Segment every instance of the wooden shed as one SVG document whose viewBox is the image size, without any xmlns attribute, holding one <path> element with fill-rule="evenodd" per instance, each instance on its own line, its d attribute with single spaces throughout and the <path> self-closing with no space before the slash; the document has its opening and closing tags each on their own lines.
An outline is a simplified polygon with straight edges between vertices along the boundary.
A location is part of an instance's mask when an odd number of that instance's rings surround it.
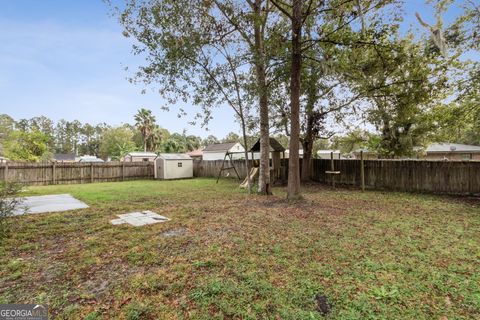
<svg viewBox="0 0 480 320">
<path fill-rule="evenodd" d="M 127 162 L 154 162 L 157 157 L 157 154 L 153 152 L 130 152 L 124 156 L 122 160 L 122 161 Z"/>
<path fill-rule="evenodd" d="M 156 179 L 172 179 L 193 178 L 193 160 L 190 156 L 186 154 L 172 153 L 164 153 L 159 155 L 155 161 L 154 174 Z"/>
</svg>

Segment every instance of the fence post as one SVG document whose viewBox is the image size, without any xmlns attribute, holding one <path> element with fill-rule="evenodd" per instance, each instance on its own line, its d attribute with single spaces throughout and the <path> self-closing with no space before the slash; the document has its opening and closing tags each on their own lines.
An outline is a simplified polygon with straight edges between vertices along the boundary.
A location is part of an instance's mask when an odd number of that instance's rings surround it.
<svg viewBox="0 0 480 320">
<path fill-rule="evenodd" d="M 125 179 L 125 165 L 123 160 L 122 162 L 122 181 L 126 180 Z"/>
<path fill-rule="evenodd" d="M 90 179 L 91 177 L 90 182 L 93 183 L 94 181 L 94 173 L 93 169 L 94 171 L 94 166 L 93 161 L 90 166 L 91 168 L 91 172 Z"/>
<path fill-rule="evenodd" d="M 360 151 L 360 166 L 361 184 L 361 189 L 363 193 L 365 190 L 365 184 L 364 167 L 364 158 L 363 151 L 364 150 Z"/>
<path fill-rule="evenodd" d="M 52 164 L 52 184 L 55 184 L 56 182 L 56 164 L 54 161 Z"/>
<path fill-rule="evenodd" d="M 4 178 L 5 183 L 9 182 L 8 181 L 8 162 L 5 162 L 5 165 Z"/>
<path fill-rule="evenodd" d="M 332 187 L 335 188 L 335 174 L 332 172 L 336 171 L 334 169 L 334 156 L 332 151 L 331 153 L 331 169 L 332 173 L 329 175 L 331 175 L 332 183 Z"/>
</svg>

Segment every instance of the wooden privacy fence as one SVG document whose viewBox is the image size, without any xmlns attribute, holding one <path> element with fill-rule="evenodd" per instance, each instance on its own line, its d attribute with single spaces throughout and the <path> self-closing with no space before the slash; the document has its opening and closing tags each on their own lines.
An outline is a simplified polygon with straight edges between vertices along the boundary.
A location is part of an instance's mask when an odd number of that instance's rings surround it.
<svg viewBox="0 0 480 320">
<path fill-rule="evenodd" d="M 480 194 L 480 161 L 436 161 L 414 160 L 364 160 L 365 187 L 373 189 L 383 189 L 454 194 Z M 53 184 L 85 183 L 109 181 L 119 181 L 137 179 L 153 179 L 154 169 L 153 163 L 135 162 L 79 163 L 17 163 L 9 162 L 0 164 L 0 181 L 14 181 L 26 184 L 38 185 Z M 360 160 L 335 159 L 334 164 L 335 170 L 341 173 L 335 176 L 336 183 L 357 186 L 361 186 L 361 171 Z M 311 166 L 311 180 L 323 183 L 330 183 L 332 177 L 324 172 L 331 170 L 331 159 L 313 159 Z M 194 177 L 216 177 L 224 160 L 214 161 L 204 161 L 194 160 Z M 247 169 L 243 160 L 235 160 L 225 166 L 229 166 L 233 163 L 242 179 L 246 177 Z M 288 160 L 282 160 L 283 165 L 288 167 Z M 229 176 L 236 177 L 232 170 Z"/>
<path fill-rule="evenodd" d="M 480 162 L 472 161 L 437 161 L 415 160 L 364 160 L 365 187 L 375 189 L 386 189 L 402 191 L 425 192 L 455 194 L 480 194 Z M 360 160 L 340 159 L 342 160 L 334 160 L 335 169 L 341 172 L 335 178 L 337 183 L 357 186 L 361 186 L 361 164 Z M 324 172 L 330 170 L 330 166 L 331 160 L 317 159 L 313 159 L 312 164 L 311 180 L 326 183 L 332 181 Z"/>
<path fill-rule="evenodd" d="M 194 177 L 217 177 L 222 166 L 223 160 L 216 160 L 212 161 L 202 160 L 193 160 L 193 173 Z M 234 165 L 238 173 L 243 180 L 247 176 L 247 170 L 245 160 L 235 160 L 231 161 L 225 161 L 225 167 L 230 167 Z M 223 172 L 222 176 L 228 176 L 236 178 L 236 175 L 233 169 L 231 170 Z M 254 161 L 250 160 L 250 165 L 251 167 Z"/>
<path fill-rule="evenodd" d="M 153 163 L 135 162 L 117 162 L 95 163 L 21 163 L 9 162 L 0 165 L 0 181 L 9 181 L 32 185 L 62 184 L 85 183 L 113 181 L 117 181 L 152 178 L 154 173 L 154 168 Z"/>
<path fill-rule="evenodd" d="M 372 189 L 385 189 L 401 191 L 425 192 L 454 194 L 480 194 L 480 161 L 437 161 L 415 160 L 364 160 L 365 187 Z M 361 186 L 361 161 L 352 159 L 335 159 L 334 164 L 335 170 L 341 172 L 333 179 L 339 184 Z M 312 159 L 311 168 L 311 180 L 323 183 L 331 183 L 332 176 L 324 173 L 331 170 L 331 159 Z M 194 161 L 194 177 L 216 177 L 223 161 Z M 242 178 L 246 177 L 246 168 L 243 160 L 234 160 L 233 163 Z M 288 166 L 288 160 L 282 160 L 283 165 Z"/>
</svg>

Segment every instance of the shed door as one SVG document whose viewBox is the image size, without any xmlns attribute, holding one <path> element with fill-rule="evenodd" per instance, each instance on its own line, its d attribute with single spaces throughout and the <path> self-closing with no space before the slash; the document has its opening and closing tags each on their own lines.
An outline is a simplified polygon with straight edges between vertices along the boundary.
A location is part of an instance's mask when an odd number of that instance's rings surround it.
<svg viewBox="0 0 480 320">
<path fill-rule="evenodd" d="M 165 160 L 161 159 L 157 161 L 157 166 L 158 178 L 163 179 L 164 179 L 164 161 Z"/>
</svg>

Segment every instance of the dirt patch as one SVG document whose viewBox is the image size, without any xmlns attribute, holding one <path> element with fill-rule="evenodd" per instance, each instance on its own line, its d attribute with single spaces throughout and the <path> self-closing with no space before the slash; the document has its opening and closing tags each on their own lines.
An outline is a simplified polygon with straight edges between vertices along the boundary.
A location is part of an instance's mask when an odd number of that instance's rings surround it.
<svg viewBox="0 0 480 320">
<path fill-rule="evenodd" d="M 324 316 L 328 315 L 331 311 L 332 306 L 331 305 L 328 301 L 326 297 L 320 294 L 317 294 L 315 297 L 316 302 L 317 306 L 317 311 Z"/>
<path fill-rule="evenodd" d="M 167 238 L 171 237 L 182 236 L 187 234 L 188 232 L 188 230 L 184 228 L 177 228 L 175 229 L 171 229 L 161 233 L 162 236 Z"/>
</svg>

